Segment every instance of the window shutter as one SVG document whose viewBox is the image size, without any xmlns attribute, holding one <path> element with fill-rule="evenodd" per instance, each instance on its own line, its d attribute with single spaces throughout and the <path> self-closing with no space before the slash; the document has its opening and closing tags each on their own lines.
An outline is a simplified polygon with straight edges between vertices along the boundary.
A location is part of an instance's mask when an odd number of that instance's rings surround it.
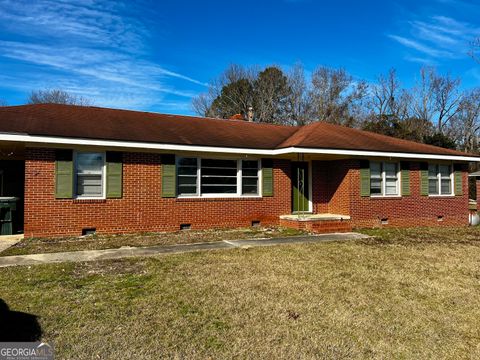
<svg viewBox="0 0 480 360">
<path fill-rule="evenodd" d="M 370 164 L 368 160 L 361 160 L 360 163 L 360 195 L 363 197 L 370 196 Z"/>
<path fill-rule="evenodd" d="M 422 196 L 428 196 L 429 191 L 428 176 L 428 163 L 424 162 L 420 163 L 420 167 L 421 187 L 421 191 L 420 191 Z"/>
<path fill-rule="evenodd" d="M 269 197 L 273 196 L 273 163 L 272 159 L 262 159 L 262 195 L 265 197 Z"/>
<path fill-rule="evenodd" d="M 73 150 L 57 150 L 55 153 L 55 197 L 59 199 L 66 198 L 73 198 Z"/>
<path fill-rule="evenodd" d="M 176 196 L 176 172 L 175 155 L 168 154 L 168 155 L 161 155 L 162 171 L 162 197 L 167 198 L 171 198 Z"/>
<path fill-rule="evenodd" d="M 123 180 L 123 173 L 122 152 L 106 152 L 106 198 L 122 198 Z"/>
<path fill-rule="evenodd" d="M 462 169 L 461 164 L 455 164 L 454 167 L 454 191 L 456 196 L 459 196 L 463 195 L 463 180 Z"/>
<path fill-rule="evenodd" d="M 411 195 L 410 186 L 410 163 L 408 162 L 401 162 L 400 167 L 401 165 L 401 195 L 403 196 L 407 196 Z"/>
</svg>

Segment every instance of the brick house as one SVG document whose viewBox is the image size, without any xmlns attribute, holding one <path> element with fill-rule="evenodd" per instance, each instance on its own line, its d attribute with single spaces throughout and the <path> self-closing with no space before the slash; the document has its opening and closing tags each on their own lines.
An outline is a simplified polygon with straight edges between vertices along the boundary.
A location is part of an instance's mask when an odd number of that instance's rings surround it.
<svg viewBox="0 0 480 360">
<path fill-rule="evenodd" d="M 468 225 L 467 165 L 469 161 L 480 161 L 480 158 L 456 151 L 398 139 L 349 128 L 318 122 L 301 127 L 262 124 L 239 120 L 222 120 L 77 106 L 45 104 L 6 107 L 0 108 L 0 166 L 1 182 L 0 197 L 13 196 L 19 198 L 15 215 L 15 229 L 27 237 L 74 236 L 91 232 L 106 233 L 173 231 L 183 228 L 202 229 L 218 227 L 241 227 L 255 225 L 278 225 L 309 229 L 320 232 L 346 231 L 356 227 L 401 226 Z"/>
</svg>

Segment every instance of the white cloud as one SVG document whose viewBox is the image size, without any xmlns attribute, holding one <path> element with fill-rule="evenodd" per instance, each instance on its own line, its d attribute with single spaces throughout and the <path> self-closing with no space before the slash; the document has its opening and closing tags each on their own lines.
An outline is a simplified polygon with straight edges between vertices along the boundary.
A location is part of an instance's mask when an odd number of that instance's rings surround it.
<svg viewBox="0 0 480 360">
<path fill-rule="evenodd" d="M 406 56 L 406 60 L 417 61 L 422 58 L 425 63 L 432 62 L 443 59 L 461 59 L 467 57 L 468 48 L 471 41 L 476 37 L 480 36 L 480 28 L 466 22 L 464 22 L 445 16 L 436 15 L 421 21 L 418 20 L 406 22 L 409 26 L 403 34 L 391 34 L 387 36 L 406 47 L 414 51 L 414 55 L 410 54 Z M 416 55 L 415 54 L 421 53 L 428 58 Z"/>
<path fill-rule="evenodd" d="M 197 90 L 206 84 L 189 76 L 166 68 L 148 59 L 148 44 L 149 34 L 145 26 L 134 18 L 123 15 L 121 11 L 128 7 L 130 13 L 132 5 L 113 1 L 78 1 L 74 4 L 68 1 L 39 0 L 35 2 L 0 0 L 0 30 L 4 28 L 3 34 L 15 35 L 15 40 L 6 40 L 5 35 L 0 35 L 0 59 L 12 59 L 18 64 L 34 66 L 41 77 L 32 76 L 31 70 L 20 75 L 16 85 L 12 82 L 7 83 L 17 88 L 21 87 L 26 83 L 33 88 L 50 87 L 59 87 L 83 95 L 81 90 L 98 105 L 110 106 L 115 103 L 121 107 L 140 103 L 145 107 L 156 104 L 166 96 L 170 96 L 184 98 L 178 104 L 185 102 L 195 94 L 191 86 Z M 177 85 L 172 85 L 173 79 Z"/>
</svg>

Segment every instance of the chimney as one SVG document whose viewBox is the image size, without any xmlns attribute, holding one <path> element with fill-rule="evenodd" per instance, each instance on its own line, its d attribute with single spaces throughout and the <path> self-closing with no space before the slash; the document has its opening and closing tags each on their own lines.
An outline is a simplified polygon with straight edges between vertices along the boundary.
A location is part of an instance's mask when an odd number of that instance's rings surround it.
<svg viewBox="0 0 480 360">
<path fill-rule="evenodd" d="M 248 122 L 253 122 L 254 116 L 254 114 L 253 107 L 251 106 L 248 107 L 247 118 Z"/>
</svg>

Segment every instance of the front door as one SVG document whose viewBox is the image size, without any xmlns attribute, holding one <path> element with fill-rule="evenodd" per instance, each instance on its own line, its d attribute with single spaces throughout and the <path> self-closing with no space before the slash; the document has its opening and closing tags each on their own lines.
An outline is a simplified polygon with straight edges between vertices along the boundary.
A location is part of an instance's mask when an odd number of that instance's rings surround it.
<svg viewBox="0 0 480 360">
<path fill-rule="evenodd" d="M 308 181 L 309 177 L 308 172 L 308 162 L 292 162 L 292 207 L 293 212 L 309 212 L 309 185 Z"/>
</svg>

